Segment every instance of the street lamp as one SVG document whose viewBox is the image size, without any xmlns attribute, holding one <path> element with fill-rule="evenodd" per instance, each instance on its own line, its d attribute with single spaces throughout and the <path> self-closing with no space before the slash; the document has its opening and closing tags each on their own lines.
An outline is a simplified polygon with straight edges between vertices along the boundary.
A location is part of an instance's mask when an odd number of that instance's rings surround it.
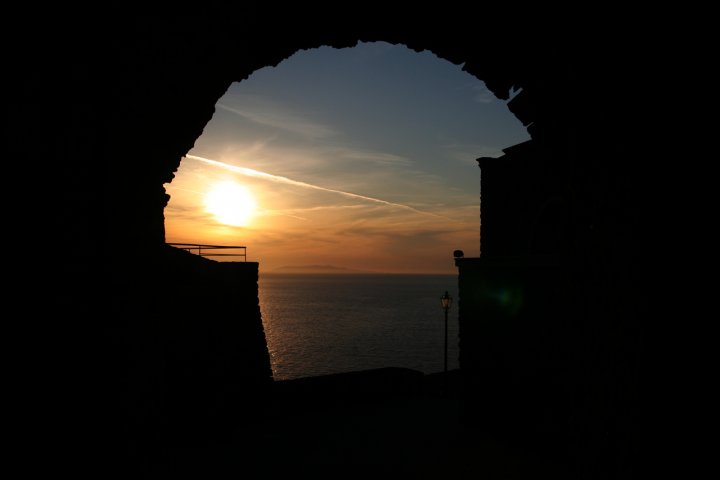
<svg viewBox="0 0 720 480">
<path fill-rule="evenodd" d="M 452 298 L 446 290 L 444 294 L 440 298 L 442 307 L 444 311 L 445 328 L 444 343 L 444 371 L 447 375 L 448 365 L 448 312 L 452 303 Z"/>
</svg>

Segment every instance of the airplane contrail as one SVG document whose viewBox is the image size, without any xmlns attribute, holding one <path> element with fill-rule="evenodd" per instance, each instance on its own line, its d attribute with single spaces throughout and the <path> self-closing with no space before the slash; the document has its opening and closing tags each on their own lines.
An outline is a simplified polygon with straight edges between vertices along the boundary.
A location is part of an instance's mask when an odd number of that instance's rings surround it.
<svg viewBox="0 0 720 480">
<path fill-rule="evenodd" d="M 223 168 L 246 176 L 263 179 L 274 182 L 339 194 L 351 198 L 363 200 L 388 206 L 400 208 L 420 214 L 452 221 L 457 221 L 447 217 L 432 213 L 419 210 L 407 205 L 400 204 L 376 198 L 324 187 L 290 179 L 286 177 L 275 175 L 245 167 L 241 167 L 206 158 L 188 154 L 184 157 L 201 161 L 205 163 Z"/>
</svg>

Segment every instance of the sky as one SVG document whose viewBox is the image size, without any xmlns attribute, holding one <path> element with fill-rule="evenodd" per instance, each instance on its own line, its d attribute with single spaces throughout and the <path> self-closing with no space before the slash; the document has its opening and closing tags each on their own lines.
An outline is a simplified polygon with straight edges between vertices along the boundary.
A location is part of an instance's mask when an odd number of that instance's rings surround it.
<svg viewBox="0 0 720 480">
<path fill-rule="evenodd" d="M 262 68 L 241 82 L 233 83 L 216 105 L 214 115 L 180 165 L 174 179 L 164 187 L 171 198 L 165 210 L 166 242 L 247 246 L 247 261 L 259 262 L 261 274 L 295 266 L 328 265 L 350 271 L 389 273 L 456 273 L 452 252 L 460 248 L 468 258 L 480 255 L 480 170 L 475 159 L 481 156 L 500 157 L 501 150 L 529 139 L 526 129 L 482 83 L 461 68 L 426 51 L 418 53 L 403 46 L 377 42 L 344 49 L 324 48 L 300 51 L 274 67 Z"/>
</svg>

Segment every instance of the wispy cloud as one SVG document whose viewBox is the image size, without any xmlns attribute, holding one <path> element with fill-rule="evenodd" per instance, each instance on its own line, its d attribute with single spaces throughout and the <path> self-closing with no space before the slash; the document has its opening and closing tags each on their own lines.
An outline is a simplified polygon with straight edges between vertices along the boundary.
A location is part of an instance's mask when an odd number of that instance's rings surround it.
<svg viewBox="0 0 720 480">
<path fill-rule="evenodd" d="M 333 211 L 368 209 L 367 205 L 329 205 L 327 206 L 319 206 L 304 208 L 282 209 L 266 209 L 259 212 L 263 215 L 278 216 L 285 216 L 302 220 L 308 220 L 308 218 L 299 216 L 300 214 Z"/>
<path fill-rule="evenodd" d="M 500 157 L 503 153 L 501 148 L 477 144 L 467 144 L 453 143 L 451 144 L 442 145 L 442 148 L 446 151 L 447 156 L 465 164 L 477 166 L 476 159 L 480 157 Z"/>
<path fill-rule="evenodd" d="M 496 100 L 496 98 L 493 93 L 489 91 L 485 85 L 476 85 L 472 87 L 473 93 L 474 91 L 473 100 L 478 103 L 487 104 L 491 103 Z"/>
<path fill-rule="evenodd" d="M 422 215 L 445 219 L 454 222 L 455 220 L 445 216 L 420 210 L 405 204 L 396 203 L 377 198 L 340 190 L 328 188 L 300 181 L 295 180 L 282 176 L 272 174 L 249 168 L 236 166 L 215 160 L 188 154 L 186 158 L 193 159 L 231 171 L 246 176 L 265 180 L 277 183 L 337 194 L 354 199 L 383 205 L 389 207 L 404 209 Z"/>
<path fill-rule="evenodd" d="M 280 129 L 309 138 L 325 138 L 336 135 L 336 131 L 327 126 L 309 121 L 305 118 L 302 118 L 291 113 L 268 107 L 254 109 L 250 107 L 244 107 L 240 108 L 234 107 L 217 102 L 216 107 L 240 116 L 255 123 L 273 128 Z"/>
<path fill-rule="evenodd" d="M 401 156 L 389 153 L 365 151 L 348 149 L 335 149 L 335 153 L 338 155 L 351 160 L 377 164 L 385 166 L 409 166 L 414 163 L 410 160 Z"/>
</svg>

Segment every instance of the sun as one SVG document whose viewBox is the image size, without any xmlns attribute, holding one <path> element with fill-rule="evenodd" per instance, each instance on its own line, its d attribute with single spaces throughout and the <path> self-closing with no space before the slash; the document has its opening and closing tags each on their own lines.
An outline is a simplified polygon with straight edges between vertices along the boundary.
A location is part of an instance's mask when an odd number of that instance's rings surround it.
<svg viewBox="0 0 720 480">
<path fill-rule="evenodd" d="M 220 223 L 233 226 L 247 226 L 250 222 L 256 210 L 256 203 L 254 198 L 250 191 L 245 187 L 232 181 L 224 181 L 214 184 L 211 190 L 209 190 L 205 197 L 205 206 L 207 211 L 215 216 Z"/>
</svg>

